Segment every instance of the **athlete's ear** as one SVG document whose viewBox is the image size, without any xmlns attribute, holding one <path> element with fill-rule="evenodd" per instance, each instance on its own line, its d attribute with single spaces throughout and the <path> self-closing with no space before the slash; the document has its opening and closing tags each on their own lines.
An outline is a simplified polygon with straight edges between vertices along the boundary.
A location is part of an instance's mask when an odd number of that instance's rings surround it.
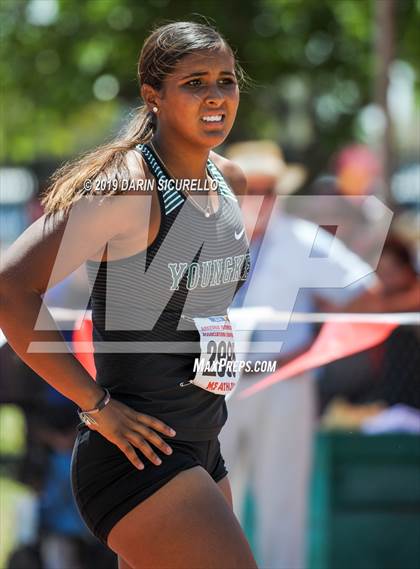
<svg viewBox="0 0 420 569">
<path fill-rule="evenodd" d="M 141 95 L 144 101 L 147 106 L 149 111 L 152 111 L 154 107 L 160 108 L 160 104 L 161 98 L 158 91 L 149 84 L 143 84 L 141 87 Z"/>
</svg>

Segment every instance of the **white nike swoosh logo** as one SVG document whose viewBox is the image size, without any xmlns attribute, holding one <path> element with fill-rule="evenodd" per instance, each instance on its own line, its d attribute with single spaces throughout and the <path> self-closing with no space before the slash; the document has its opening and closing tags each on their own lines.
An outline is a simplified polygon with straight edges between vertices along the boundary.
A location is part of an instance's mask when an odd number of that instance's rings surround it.
<svg viewBox="0 0 420 569">
<path fill-rule="evenodd" d="M 244 233 L 244 227 L 238 234 L 235 230 L 235 234 L 234 235 L 236 240 L 239 240 L 242 236 Z"/>
</svg>

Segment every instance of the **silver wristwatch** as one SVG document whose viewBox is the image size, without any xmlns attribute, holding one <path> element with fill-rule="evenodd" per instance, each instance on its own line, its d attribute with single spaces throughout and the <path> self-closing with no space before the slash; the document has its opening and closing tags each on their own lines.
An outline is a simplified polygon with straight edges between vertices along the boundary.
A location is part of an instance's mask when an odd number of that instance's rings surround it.
<svg viewBox="0 0 420 569">
<path fill-rule="evenodd" d="M 91 415 L 97 413 L 101 410 L 108 404 L 111 398 L 109 391 L 104 387 L 105 394 L 101 400 L 98 403 L 96 407 L 90 410 L 82 411 L 79 407 L 78 414 L 80 419 L 85 425 L 89 426 L 94 424 L 98 424 L 94 417 Z"/>
</svg>

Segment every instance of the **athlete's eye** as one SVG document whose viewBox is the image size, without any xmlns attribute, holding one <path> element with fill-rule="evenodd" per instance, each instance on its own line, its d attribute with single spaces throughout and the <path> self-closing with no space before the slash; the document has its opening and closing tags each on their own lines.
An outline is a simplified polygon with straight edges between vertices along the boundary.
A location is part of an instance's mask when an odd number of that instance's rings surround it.
<svg viewBox="0 0 420 569">
<path fill-rule="evenodd" d="M 202 80 L 200 79 L 194 79 L 187 82 L 186 85 L 191 87 L 195 87 L 202 86 L 203 84 Z M 236 84 L 236 81 L 232 78 L 223 78 L 218 81 L 219 84 L 224 85 L 229 85 Z"/>
<path fill-rule="evenodd" d="M 188 81 L 189 82 L 185 85 L 193 87 L 201 85 L 201 80 L 199 79 L 195 79 Z"/>
</svg>

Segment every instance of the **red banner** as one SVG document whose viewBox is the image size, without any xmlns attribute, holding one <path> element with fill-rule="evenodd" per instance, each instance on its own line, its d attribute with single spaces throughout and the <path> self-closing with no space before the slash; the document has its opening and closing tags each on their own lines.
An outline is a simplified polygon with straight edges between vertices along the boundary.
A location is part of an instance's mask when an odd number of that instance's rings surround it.
<svg viewBox="0 0 420 569">
<path fill-rule="evenodd" d="M 294 359 L 275 372 L 241 393 L 238 398 L 248 397 L 278 382 L 301 374 L 311 369 L 318 367 L 347 356 L 360 352 L 383 342 L 388 338 L 391 333 L 399 324 L 395 323 L 360 323 L 326 322 L 309 350 Z"/>
<path fill-rule="evenodd" d="M 78 360 L 93 378 L 96 379 L 96 368 L 95 366 L 92 348 L 92 338 L 93 326 L 91 318 L 84 318 L 81 323 L 80 321 L 75 323 L 75 327 L 73 331 L 72 338 L 72 343 L 81 342 L 86 343 L 88 349 L 85 351 L 74 350 L 74 354 Z"/>
</svg>

